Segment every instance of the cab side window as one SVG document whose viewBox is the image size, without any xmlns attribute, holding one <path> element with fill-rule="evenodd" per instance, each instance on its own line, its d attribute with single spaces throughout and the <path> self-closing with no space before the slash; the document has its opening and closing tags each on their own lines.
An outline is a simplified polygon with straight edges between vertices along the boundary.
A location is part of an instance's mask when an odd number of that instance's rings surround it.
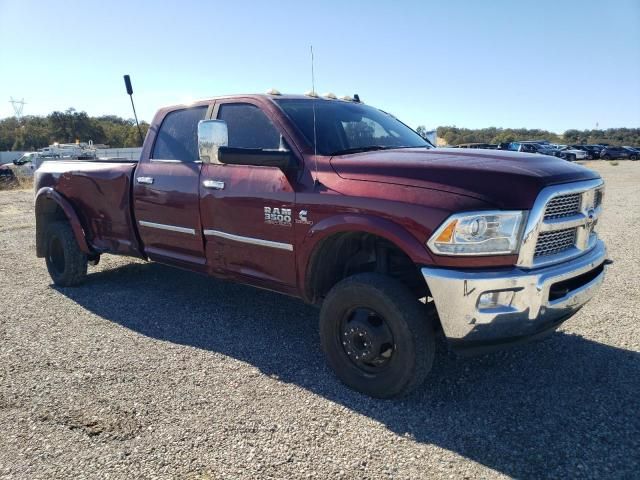
<svg viewBox="0 0 640 480">
<path fill-rule="evenodd" d="M 228 147 L 254 149 L 279 149 L 281 145 L 280 140 L 280 134 L 271 121 L 262 110 L 255 106 L 250 104 L 222 104 L 219 108 L 218 119 L 223 120 L 227 123 L 228 133 Z"/>
<path fill-rule="evenodd" d="M 184 162 L 194 162 L 198 160 L 199 156 L 198 151 L 197 128 L 199 121 L 204 119 L 207 110 L 207 106 L 202 106 L 186 109 L 173 111 L 166 115 L 157 134 L 151 158 L 165 160 L 178 160 Z"/>
</svg>

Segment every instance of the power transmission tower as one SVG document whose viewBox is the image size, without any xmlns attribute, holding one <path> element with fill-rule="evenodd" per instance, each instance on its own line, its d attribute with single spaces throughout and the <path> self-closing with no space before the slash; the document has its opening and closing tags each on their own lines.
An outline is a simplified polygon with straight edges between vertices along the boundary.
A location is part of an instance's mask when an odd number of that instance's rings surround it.
<svg viewBox="0 0 640 480">
<path fill-rule="evenodd" d="M 12 97 L 10 97 L 10 102 L 12 105 L 16 117 L 19 121 L 22 117 L 24 105 L 26 104 L 23 97 L 21 100 L 17 100 Z"/>
</svg>

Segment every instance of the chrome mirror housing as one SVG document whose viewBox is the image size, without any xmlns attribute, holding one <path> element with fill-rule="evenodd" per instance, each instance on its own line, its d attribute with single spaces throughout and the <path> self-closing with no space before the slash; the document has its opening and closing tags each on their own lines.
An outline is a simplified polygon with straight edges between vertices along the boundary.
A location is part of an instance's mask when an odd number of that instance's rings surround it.
<svg viewBox="0 0 640 480">
<path fill-rule="evenodd" d="M 228 146 L 228 130 L 226 122 L 222 120 L 203 120 L 198 123 L 198 148 L 200 160 L 205 163 L 218 163 L 218 151 L 219 147 Z"/>
</svg>

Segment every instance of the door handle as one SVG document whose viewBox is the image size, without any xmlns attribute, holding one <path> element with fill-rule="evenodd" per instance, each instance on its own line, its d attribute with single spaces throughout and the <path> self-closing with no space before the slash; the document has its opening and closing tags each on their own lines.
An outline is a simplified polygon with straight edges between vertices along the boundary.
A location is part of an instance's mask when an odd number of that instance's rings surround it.
<svg viewBox="0 0 640 480">
<path fill-rule="evenodd" d="M 154 178 L 152 177 L 137 177 L 136 179 L 137 183 L 142 184 L 146 184 L 150 185 L 154 183 Z"/>
<path fill-rule="evenodd" d="M 205 188 L 207 188 L 221 190 L 225 188 L 225 182 L 216 180 L 204 180 L 202 183 Z"/>
</svg>

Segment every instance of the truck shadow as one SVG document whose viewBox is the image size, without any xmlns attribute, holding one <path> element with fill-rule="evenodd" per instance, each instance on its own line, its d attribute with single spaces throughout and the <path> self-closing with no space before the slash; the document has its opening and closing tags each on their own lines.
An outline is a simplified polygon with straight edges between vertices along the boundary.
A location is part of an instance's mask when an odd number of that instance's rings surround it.
<svg viewBox="0 0 640 480">
<path fill-rule="evenodd" d="M 338 382 L 325 365 L 317 333 L 318 310 L 294 299 L 189 273 L 151 263 L 130 265 L 93 274 L 84 286 L 59 291 L 95 314 L 146 336 L 215 352 L 252 364 L 266 374 L 285 382 L 293 383 L 378 421 L 394 432 L 419 442 L 437 445 L 510 476 L 519 477 L 551 477 L 578 476 L 599 477 L 636 475 L 638 471 L 640 419 L 640 354 L 590 341 L 579 336 L 557 333 L 546 341 L 495 354 L 470 358 L 459 358 L 445 351 L 439 352 L 434 369 L 423 387 L 408 398 L 392 401 L 374 400 L 349 390 Z"/>
</svg>

